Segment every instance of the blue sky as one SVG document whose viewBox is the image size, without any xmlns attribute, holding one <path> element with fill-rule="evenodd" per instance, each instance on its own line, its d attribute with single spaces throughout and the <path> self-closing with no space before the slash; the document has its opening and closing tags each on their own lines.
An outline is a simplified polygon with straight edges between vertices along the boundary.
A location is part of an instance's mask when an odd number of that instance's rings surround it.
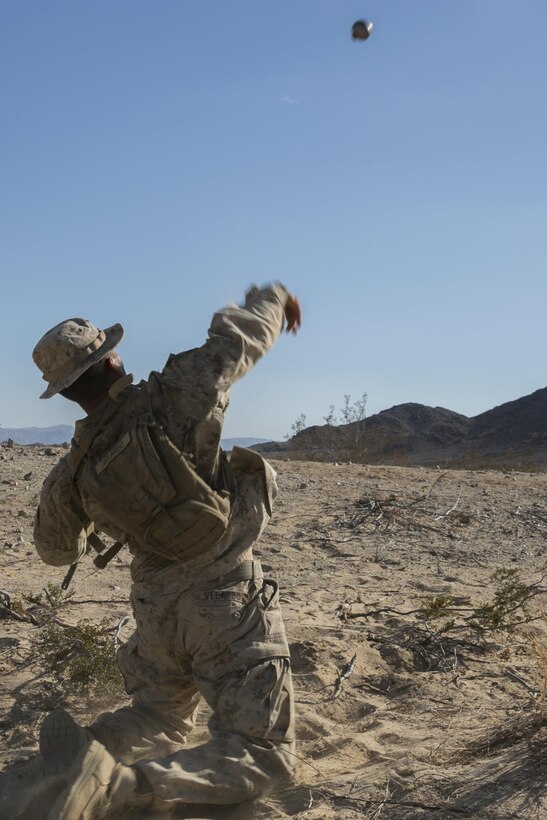
<svg viewBox="0 0 547 820">
<path fill-rule="evenodd" d="M 319 424 L 331 404 L 368 392 L 368 414 L 411 400 L 472 415 L 545 386 L 545 308 L 547 292 L 547 106 L 546 0 L 419 0 L 277 0 L 160 0 L 5 0 L 0 4 L 1 208 L 0 423 L 5 427 L 70 423 L 83 412 L 61 398 L 39 401 L 43 385 L 30 354 L 41 333 L 62 319 L 82 315 L 103 327 L 120 320 L 127 332 L 120 351 L 138 379 L 163 365 L 168 354 L 201 344 L 214 309 L 240 298 L 249 283 L 280 279 L 301 298 L 305 320 L 299 337 L 284 338 L 250 376 L 234 388 L 225 435 L 282 438 L 300 413 Z M 368 16 L 376 26 L 368 43 L 351 42 L 351 23 Z"/>
</svg>

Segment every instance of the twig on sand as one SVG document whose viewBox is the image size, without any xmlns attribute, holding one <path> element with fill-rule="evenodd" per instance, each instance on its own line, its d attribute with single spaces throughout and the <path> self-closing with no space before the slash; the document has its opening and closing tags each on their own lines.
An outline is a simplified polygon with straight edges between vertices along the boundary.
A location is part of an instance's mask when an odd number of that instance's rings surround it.
<svg viewBox="0 0 547 820">
<path fill-rule="evenodd" d="M 358 774 L 353 781 L 351 786 L 348 792 L 348 796 L 350 796 L 352 793 L 357 783 L 359 776 L 359 774 Z"/>
<path fill-rule="evenodd" d="M 351 675 L 355 668 L 356 664 L 356 654 L 354 654 L 350 661 L 345 665 L 339 673 L 334 685 L 334 691 L 329 700 L 333 700 L 337 698 L 340 693 L 344 681 Z"/>
<path fill-rule="evenodd" d="M 433 490 L 439 481 L 440 482 L 443 477 L 447 475 L 447 470 L 438 476 L 431 486 L 426 494 L 417 498 L 410 502 L 409 502 L 407 506 L 411 507 L 426 500 L 430 497 Z"/>
<path fill-rule="evenodd" d="M 0 597 L 4 600 L 0 603 L 2 603 L 9 609 L 11 609 L 11 598 L 8 592 L 2 589 L 0 589 Z"/>
<path fill-rule="evenodd" d="M 478 565 L 480 567 L 484 569 L 489 569 L 489 566 L 484 563 L 479 561 L 472 553 L 469 553 L 468 558 Z"/>
<path fill-rule="evenodd" d="M 450 513 L 454 511 L 458 505 L 461 497 L 461 489 L 458 494 L 458 496 L 455 503 L 446 512 L 446 513 L 440 515 L 435 518 L 435 522 L 436 521 L 442 520 L 442 519 L 447 517 Z"/>
<path fill-rule="evenodd" d="M 389 790 L 389 778 L 386 783 L 384 799 L 379 804 L 372 814 L 370 816 L 370 820 L 377 820 L 379 817 L 382 810 L 388 800 L 389 797 L 391 797 L 391 793 Z"/>
<path fill-rule="evenodd" d="M 309 801 L 308 805 L 304 811 L 300 812 L 297 816 L 298 817 L 303 817 L 308 814 L 312 807 L 314 802 L 312 790 L 310 788 L 309 791 Z"/>
<path fill-rule="evenodd" d="M 511 678 L 521 684 L 525 689 L 531 693 L 534 698 L 538 697 L 540 693 L 540 690 L 532 686 L 525 681 L 509 668 L 506 668 L 503 670 L 505 675 Z"/>
<path fill-rule="evenodd" d="M 387 612 L 403 616 L 420 613 L 423 610 L 419 608 L 404 611 L 398 610 L 392 607 L 384 607 L 370 610 L 363 612 L 352 612 L 344 605 L 340 605 L 337 609 L 335 613 L 339 619 L 344 621 L 350 619 L 360 618 L 362 617 L 366 618 Z"/>
<path fill-rule="evenodd" d="M 9 606 L 0 601 L 0 613 L 3 613 L 6 617 L 25 623 L 30 623 L 34 625 L 38 625 L 38 621 L 36 619 L 32 614 L 28 613 L 24 615 L 19 614 L 13 610 L 10 599 L 8 594 L 7 598 L 9 602 Z M 2 593 L 4 597 L 8 593 L 3 593 Z"/>
<path fill-rule="evenodd" d="M 25 617 L 21 616 L 13 611 L 10 607 L 6 606 L 0 602 L 0 613 L 4 614 L 9 618 L 22 622 L 26 622 L 29 620 Z"/>
<path fill-rule="evenodd" d="M 339 794 L 327 788 L 322 790 L 316 789 L 317 792 L 322 794 L 327 798 L 346 801 L 350 803 L 361 804 L 366 803 L 371 804 L 397 806 L 422 809 L 422 811 L 443 812 L 443 817 L 448 817 L 453 814 L 468 817 L 474 817 L 473 811 L 442 805 L 432 805 L 423 803 L 416 801 L 406 801 L 390 800 L 385 797 L 381 800 L 376 800 L 366 797 L 355 797 L 347 795 Z"/>
</svg>

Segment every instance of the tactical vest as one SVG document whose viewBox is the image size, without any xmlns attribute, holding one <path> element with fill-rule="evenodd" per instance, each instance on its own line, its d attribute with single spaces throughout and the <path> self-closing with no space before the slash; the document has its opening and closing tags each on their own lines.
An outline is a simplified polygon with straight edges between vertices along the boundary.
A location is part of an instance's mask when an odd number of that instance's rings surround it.
<svg viewBox="0 0 547 820">
<path fill-rule="evenodd" d="M 195 559 L 214 548 L 226 531 L 230 514 L 230 495 L 227 490 L 215 491 L 199 476 L 190 460 L 180 452 L 154 416 L 148 397 L 144 391 L 133 388 L 129 391 L 132 401 L 122 401 L 107 409 L 79 443 L 74 443 L 69 456 L 73 487 L 86 513 L 93 512 L 97 529 L 134 548 L 158 555 L 165 559 L 194 563 Z M 103 451 L 100 446 L 100 431 L 107 428 L 119 436 Z"/>
</svg>

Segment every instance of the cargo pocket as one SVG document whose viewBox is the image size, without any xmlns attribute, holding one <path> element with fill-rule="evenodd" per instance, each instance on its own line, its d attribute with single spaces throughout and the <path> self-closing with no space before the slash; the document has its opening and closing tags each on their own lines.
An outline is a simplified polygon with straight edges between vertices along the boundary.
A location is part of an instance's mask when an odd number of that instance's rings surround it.
<svg viewBox="0 0 547 820">
<path fill-rule="evenodd" d="M 265 578 L 255 604 L 261 616 L 254 629 L 246 633 L 244 637 L 232 643 L 230 648 L 236 667 L 242 671 L 254 663 L 259 663 L 263 660 L 277 658 L 290 658 L 290 653 L 279 603 L 279 592 L 277 582 Z"/>
<path fill-rule="evenodd" d="M 234 637 L 227 648 L 232 664 L 224 663 L 219 672 L 222 676 L 222 685 L 210 702 L 214 712 L 210 725 L 212 732 L 233 732 L 254 739 L 276 741 L 292 741 L 294 737 L 294 702 L 290 670 L 289 650 L 278 600 L 277 583 L 265 579 L 261 586 L 255 589 L 250 602 L 240 610 L 241 618 Z"/>
<path fill-rule="evenodd" d="M 231 730 L 253 738 L 278 742 L 294 740 L 294 699 L 290 668 L 290 654 L 278 600 L 277 583 L 265 579 L 257 601 L 261 617 L 260 622 L 256 629 L 231 645 L 231 651 L 237 673 L 230 695 L 225 702 L 229 715 L 224 716 L 224 724 L 229 723 Z"/>
</svg>

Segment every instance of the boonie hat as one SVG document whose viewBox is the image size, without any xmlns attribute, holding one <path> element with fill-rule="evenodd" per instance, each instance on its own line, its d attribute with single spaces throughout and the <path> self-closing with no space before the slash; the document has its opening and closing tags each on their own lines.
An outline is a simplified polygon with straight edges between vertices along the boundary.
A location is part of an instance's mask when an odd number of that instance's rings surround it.
<svg viewBox="0 0 547 820">
<path fill-rule="evenodd" d="M 49 398 L 73 384 L 88 368 L 107 356 L 120 342 L 124 335 L 123 327 L 119 323 L 103 330 L 97 329 L 88 319 L 74 318 L 62 322 L 50 329 L 38 342 L 32 354 L 34 361 L 43 374 L 43 378 L 49 385 L 40 398 Z"/>
</svg>

